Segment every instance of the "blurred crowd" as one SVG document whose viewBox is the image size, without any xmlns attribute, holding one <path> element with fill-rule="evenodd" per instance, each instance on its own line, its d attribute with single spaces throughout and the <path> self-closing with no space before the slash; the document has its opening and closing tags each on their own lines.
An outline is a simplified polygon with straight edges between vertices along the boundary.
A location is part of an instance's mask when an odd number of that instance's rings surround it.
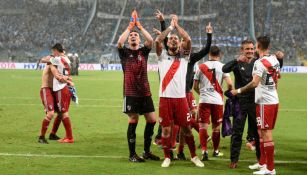
<svg viewBox="0 0 307 175">
<path fill-rule="evenodd" d="M 98 14 L 120 15 L 126 0 L 98 0 L 95 16 L 84 36 L 82 35 L 93 7 L 93 1 L 85 0 L 0 0 L 0 54 L 1 60 L 8 58 L 12 61 L 31 61 L 37 59 L 48 52 L 51 45 L 57 42 L 63 43 L 67 50 L 79 53 L 81 62 L 98 62 L 101 55 L 115 50 L 116 43 L 119 36 L 128 25 L 128 19 L 123 18 L 117 31 L 116 27 L 118 20 L 117 18 L 107 19 Z M 181 20 L 181 25 L 190 35 L 193 40 L 194 51 L 196 51 L 206 44 L 206 35 L 204 29 L 207 23 L 210 21 L 214 29 L 214 33 L 213 44 L 221 47 L 224 54 L 224 60 L 232 59 L 239 54 L 239 46 L 242 40 L 249 36 L 248 29 L 248 1 L 226 0 L 184 0 L 183 8 L 180 0 L 128 0 L 123 13 L 123 17 L 129 17 L 132 10 L 136 8 L 138 12 L 144 27 L 154 35 L 152 31 L 154 27 L 160 29 L 160 23 L 154 18 L 149 19 L 146 17 L 154 17 L 155 9 L 159 9 L 166 15 L 173 14 L 189 16 L 209 15 L 204 18 L 198 18 L 193 21 L 185 21 Z M 272 41 L 273 50 L 283 50 L 286 54 L 286 63 L 294 65 L 299 63 L 297 58 L 301 56 L 305 57 L 307 44 L 304 39 L 307 34 L 306 28 L 307 10 L 306 12 L 307 3 L 303 0 L 292 1 L 290 0 L 274 0 L 271 6 L 270 25 L 267 33 L 272 37 Z M 256 36 L 263 35 L 268 6 L 266 0 L 258 0 L 254 2 L 255 24 Z M 170 20 L 166 19 L 167 26 Z M 113 35 L 116 36 L 112 41 Z"/>
</svg>

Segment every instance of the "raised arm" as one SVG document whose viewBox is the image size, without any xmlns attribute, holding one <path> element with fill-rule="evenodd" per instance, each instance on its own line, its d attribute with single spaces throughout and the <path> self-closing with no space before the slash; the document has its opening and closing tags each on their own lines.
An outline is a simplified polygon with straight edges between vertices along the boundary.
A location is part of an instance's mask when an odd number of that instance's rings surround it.
<svg viewBox="0 0 307 175">
<path fill-rule="evenodd" d="M 196 62 L 203 58 L 204 57 L 209 53 L 211 45 L 212 40 L 212 36 L 213 30 L 211 26 L 211 25 L 210 21 L 209 24 L 206 26 L 207 40 L 206 46 L 199 51 L 200 52 L 195 53 L 191 53 L 190 60 L 192 62 Z"/>
<path fill-rule="evenodd" d="M 162 52 L 163 46 L 162 44 L 167 35 L 174 29 L 174 23 L 172 19 L 171 25 L 158 36 L 155 41 L 156 51 L 157 55 L 160 56 Z"/>
<path fill-rule="evenodd" d="M 155 17 L 156 15 L 156 19 L 160 21 L 161 31 L 162 33 L 166 28 L 166 24 L 165 22 L 163 13 L 162 13 L 158 10 L 156 10 Z M 166 50 L 168 50 L 167 42 L 168 38 L 167 37 L 164 39 L 164 43 L 163 43 Z"/>
<path fill-rule="evenodd" d="M 130 32 L 134 27 L 135 26 L 135 22 L 134 21 L 130 21 L 130 22 L 127 28 L 121 35 L 119 38 L 118 42 L 117 43 L 117 47 L 119 48 L 123 48 L 124 44 L 128 37 L 130 33 Z"/>
<path fill-rule="evenodd" d="M 172 15 L 172 21 L 174 21 L 174 26 L 175 28 L 178 32 L 179 36 L 183 38 L 184 42 L 182 44 L 182 48 L 185 50 L 191 50 L 191 39 L 187 32 L 182 28 L 179 26 L 178 21 L 178 16 L 176 15 Z"/>
<path fill-rule="evenodd" d="M 279 51 L 275 52 L 275 54 L 277 58 L 278 62 L 279 60 L 280 68 L 282 68 L 283 64 L 284 53 L 282 51 Z"/>
</svg>

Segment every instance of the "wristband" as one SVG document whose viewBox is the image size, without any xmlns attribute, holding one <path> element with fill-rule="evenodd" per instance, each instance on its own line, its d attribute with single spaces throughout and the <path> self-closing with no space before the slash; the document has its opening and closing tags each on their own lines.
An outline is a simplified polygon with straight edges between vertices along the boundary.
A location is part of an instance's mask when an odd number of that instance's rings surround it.
<svg viewBox="0 0 307 175">
<path fill-rule="evenodd" d="M 241 92 L 241 88 L 239 88 L 238 90 L 237 88 L 237 93 L 240 94 Z"/>
<path fill-rule="evenodd" d="M 173 26 L 169 26 L 169 28 L 171 31 L 175 28 Z"/>
</svg>

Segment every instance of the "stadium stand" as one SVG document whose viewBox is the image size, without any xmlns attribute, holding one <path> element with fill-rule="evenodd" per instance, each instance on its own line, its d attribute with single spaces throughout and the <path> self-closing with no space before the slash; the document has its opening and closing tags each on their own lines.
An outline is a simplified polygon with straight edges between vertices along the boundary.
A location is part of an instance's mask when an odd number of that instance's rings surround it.
<svg viewBox="0 0 307 175">
<path fill-rule="evenodd" d="M 189 17 L 207 15 L 207 16 L 193 20 L 182 20 L 181 24 L 188 32 L 192 36 L 194 50 L 198 50 L 206 41 L 206 35 L 204 32 L 205 25 L 210 21 L 214 28 L 214 33 L 213 44 L 221 46 L 224 54 L 224 61 L 234 58 L 238 53 L 238 48 L 242 40 L 248 36 L 248 1 L 224 0 L 208 1 L 210 0 L 185 0 L 182 8 L 181 0 L 150 0 L 146 1 L 138 0 L 97 0 L 96 14 L 83 37 L 82 34 L 90 15 L 92 8 L 92 1 L 80 0 L 2 0 L 0 3 L 0 61 L 31 62 L 35 62 L 41 56 L 47 54 L 51 45 L 57 42 L 63 43 L 69 51 L 79 53 L 81 58 L 81 62 L 97 62 L 102 54 L 112 53 L 112 61 L 118 61 L 114 47 L 120 33 L 126 28 L 131 11 L 136 8 L 143 21 L 144 26 L 151 32 L 153 27 L 160 28 L 159 24 L 154 18 L 153 14 L 155 9 L 160 9 L 166 16 L 173 13 Z M 307 49 L 307 43 L 304 39 L 307 35 L 306 31 L 307 25 L 305 21 L 307 17 L 306 4 L 305 0 L 272 0 L 271 9 L 270 27 L 268 32 L 272 37 L 273 50 L 282 50 L 286 53 L 285 60 L 285 65 L 300 65 L 302 60 L 306 59 Z M 264 32 L 265 17 L 267 13 L 268 1 L 262 0 L 260 1 L 255 1 L 254 14 L 255 12 L 255 23 L 256 37 Z M 123 7 L 124 9 L 123 18 L 120 23 L 117 31 L 115 29 Z M 113 18 L 106 18 L 104 14 L 116 16 Z M 113 34 L 115 37 L 114 41 L 112 41 Z M 167 19 L 167 25 L 170 19 Z"/>
</svg>

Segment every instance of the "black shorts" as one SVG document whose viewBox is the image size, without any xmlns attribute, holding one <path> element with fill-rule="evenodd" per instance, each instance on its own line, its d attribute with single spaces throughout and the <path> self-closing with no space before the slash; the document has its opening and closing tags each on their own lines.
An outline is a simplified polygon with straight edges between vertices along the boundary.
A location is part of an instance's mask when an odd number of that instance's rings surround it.
<svg viewBox="0 0 307 175">
<path fill-rule="evenodd" d="M 138 97 L 126 96 L 124 97 L 123 108 L 123 112 L 127 114 L 128 113 L 136 113 L 141 115 L 147 113 L 153 112 L 155 111 L 153 101 L 151 97 L 152 96 Z"/>
</svg>

